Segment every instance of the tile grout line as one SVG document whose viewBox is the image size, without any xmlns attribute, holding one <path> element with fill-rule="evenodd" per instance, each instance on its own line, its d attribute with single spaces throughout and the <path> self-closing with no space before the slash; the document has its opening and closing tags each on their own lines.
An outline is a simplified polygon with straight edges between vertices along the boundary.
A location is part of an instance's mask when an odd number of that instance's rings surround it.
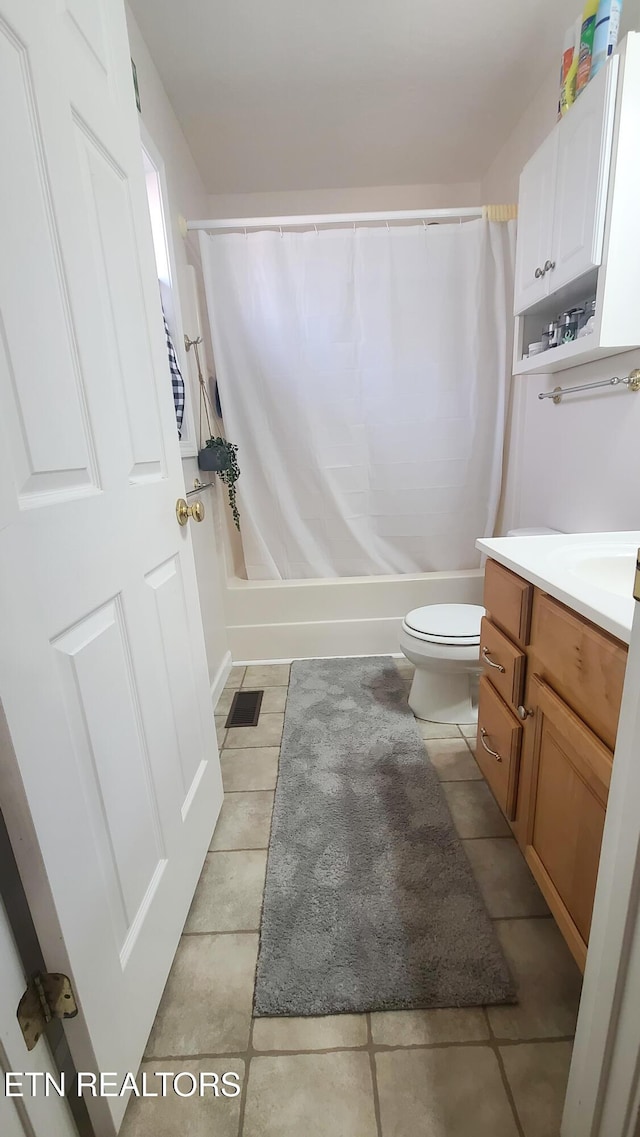
<svg viewBox="0 0 640 1137">
<path fill-rule="evenodd" d="M 503 1049 L 514 1049 L 521 1046 L 542 1045 L 550 1045 L 574 1042 L 574 1036 L 553 1036 L 513 1039 L 492 1036 L 484 1039 L 461 1039 L 449 1042 L 389 1044 L 368 1042 L 355 1046 L 344 1045 L 311 1049 L 275 1049 L 256 1050 L 252 1044 L 251 1053 L 252 1058 L 267 1057 L 288 1057 L 298 1055 L 307 1055 L 343 1053 L 367 1053 L 379 1054 L 409 1051 L 429 1051 L 465 1048 L 479 1049 L 486 1048 L 494 1049 L 494 1045 Z M 201 1060 L 236 1060 L 245 1059 L 249 1053 L 249 1049 L 243 1050 L 199 1053 L 175 1055 L 145 1055 L 142 1062 L 181 1062 Z M 477 1008 L 468 1008 L 486 1012 L 488 1008 L 484 1006 Z M 358 1014 L 368 1015 L 373 1012 L 358 1012 Z M 256 1020 L 252 1017 L 252 1027 Z"/>
<path fill-rule="evenodd" d="M 494 916 L 490 916 L 491 922 L 512 921 L 541 920 L 552 920 L 553 918 L 552 913 L 539 913 L 535 914 Z"/>
<path fill-rule="evenodd" d="M 227 852 L 247 852 L 268 851 L 268 845 L 266 846 L 237 847 L 221 848 L 210 848 L 206 851 L 209 853 Z"/>
<path fill-rule="evenodd" d="M 379 1091 L 377 1080 L 377 1071 L 376 1066 L 371 1017 L 371 1013 L 366 1011 L 367 1042 L 366 1047 L 369 1057 L 369 1062 L 372 1084 L 372 1094 L 374 1113 L 378 1137 L 383 1137 L 382 1128 Z"/>
<path fill-rule="evenodd" d="M 506 1074 L 506 1070 L 503 1059 L 497 1039 L 493 1029 L 486 1005 L 483 1009 L 489 1034 L 489 1043 L 495 1055 L 504 1089 L 514 1120 L 519 1137 L 526 1137 L 516 1106 L 514 1096 Z"/>
<path fill-rule="evenodd" d="M 270 787 L 255 787 L 232 790 L 225 789 L 225 794 L 266 793 L 273 793 L 275 790 L 275 786 Z"/>
<path fill-rule="evenodd" d="M 238 929 L 232 929 L 214 930 L 183 932 L 181 938 L 192 937 L 217 936 L 248 935 L 258 935 L 260 928 L 240 928 Z"/>
<path fill-rule="evenodd" d="M 248 1088 L 251 1060 L 255 1053 L 253 1047 L 253 1041 L 254 1027 L 255 1019 L 251 1013 L 249 1037 L 246 1050 L 243 1056 L 245 1065 L 239 1112 L 238 1123 L 237 1137 L 242 1137 L 244 1127 L 244 1123 L 248 1093 Z"/>
</svg>

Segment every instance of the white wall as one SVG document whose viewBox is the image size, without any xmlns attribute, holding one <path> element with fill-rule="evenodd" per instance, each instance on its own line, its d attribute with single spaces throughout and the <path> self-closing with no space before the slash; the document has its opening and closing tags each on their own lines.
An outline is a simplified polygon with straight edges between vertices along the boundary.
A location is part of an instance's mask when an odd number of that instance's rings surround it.
<svg viewBox="0 0 640 1137">
<path fill-rule="evenodd" d="M 506 471 L 500 533 L 515 525 L 529 526 L 546 525 L 571 532 L 624 530 L 640 528 L 640 501 L 637 485 L 637 455 L 640 444 L 640 397 L 623 390 L 586 393 L 566 399 L 560 406 L 537 398 L 538 392 L 560 385 L 574 385 L 616 375 L 624 376 L 633 368 L 640 367 L 640 350 L 567 370 L 557 375 L 517 376 L 512 379 L 512 402 L 505 461 Z M 484 178 L 482 190 L 484 200 L 517 200 L 517 183 L 522 167 L 552 129 L 557 117 L 558 73 L 550 71 L 514 131 L 502 147 Z M 625 31 L 636 17 L 632 0 Z"/>
<path fill-rule="evenodd" d="M 193 308 L 193 300 L 186 287 L 188 277 L 186 266 L 192 263 L 199 275 L 199 255 L 196 240 L 185 242 L 180 234 L 179 217 L 198 217 L 208 210 L 208 199 L 188 146 L 132 13 L 127 5 L 126 12 L 131 54 L 136 66 L 144 125 L 155 147 L 164 160 L 169 202 L 169 216 L 167 220 L 170 227 L 177 270 L 177 282 L 186 332 L 193 334 L 186 325 Z M 210 680 L 214 692 L 223 683 L 230 660 L 222 597 L 223 588 L 222 579 L 219 503 L 214 490 L 207 490 L 202 497 L 207 516 L 202 524 L 190 523 L 191 538 L 193 542 Z M 199 473 L 196 458 L 187 458 L 183 460 L 186 489 L 190 488 Z M 198 408 L 198 391 L 192 385 L 192 398 L 196 420 Z M 202 313 L 206 307 L 202 291 L 200 307 Z M 188 368 L 187 379 L 194 379 Z"/>
<path fill-rule="evenodd" d="M 354 212 L 475 206 L 482 204 L 480 182 L 444 184 L 381 186 L 339 189 L 285 190 L 274 192 L 220 195 L 209 195 L 207 219 L 299 215 L 338 212 Z"/>
</svg>

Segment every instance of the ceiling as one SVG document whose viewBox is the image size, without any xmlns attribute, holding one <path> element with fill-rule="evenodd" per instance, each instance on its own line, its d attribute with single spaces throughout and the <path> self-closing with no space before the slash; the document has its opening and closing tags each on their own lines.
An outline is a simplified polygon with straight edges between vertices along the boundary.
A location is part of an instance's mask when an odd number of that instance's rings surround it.
<svg viewBox="0 0 640 1137">
<path fill-rule="evenodd" d="M 564 31 L 576 17 L 577 0 L 348 0 L 129 0 L 210 194 L 223 193 L 476 181 L 485 171 L 556 59 L 559 63 Z"/>
</svg>

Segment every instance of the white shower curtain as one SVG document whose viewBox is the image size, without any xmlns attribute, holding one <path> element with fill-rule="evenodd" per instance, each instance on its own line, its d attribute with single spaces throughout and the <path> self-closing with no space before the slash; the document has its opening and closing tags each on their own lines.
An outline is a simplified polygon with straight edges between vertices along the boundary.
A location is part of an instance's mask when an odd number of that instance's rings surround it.
<svg viewBox="0 0 640 1137">
<path fill-rule="evenodd" d="M 334 577 L 463 569 L 478 566 L 475 538 L 493 533 L 500 491 L 507 384 L 510 373 L 510 323 L 515 225 L 478 220 L 461 224 L 217 235 L 200 234 L 216 365 L 227 436 L 240 446 L 238 495 L 248 579 Z"/>
</svg>

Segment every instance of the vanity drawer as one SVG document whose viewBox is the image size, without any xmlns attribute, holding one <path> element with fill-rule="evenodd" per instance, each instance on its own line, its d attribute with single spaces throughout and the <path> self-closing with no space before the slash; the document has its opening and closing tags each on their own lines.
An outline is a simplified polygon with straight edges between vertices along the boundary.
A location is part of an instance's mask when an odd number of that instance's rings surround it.
<svg viewBox="0 0 640 1137">
<path fill-rule="evenodd" d="M 515 819 L 522 735 L 522 726 L 497 693 L 488 678 L 484 675 L 479 682 L 478 740 L 476 748 L 476 760 L 506 817 L 510 820 Z"/>
<path fill-rule="evenodd" d="M 531 646 L 532 668 L 546 681 L 583 721 L 610 749 L 614 750 L 627 658 L 626 646 L 536 588 L 531 629 Z"/>
<path fill-rule="evenodd" d="M 515 707 L 522 703 L 526 657 L 524 652 L 515 646 L 486 616 L 481 622 L 480 659 L 487 677 L 505 701 Z"/>
<path fill-rule="evenodd" d="M 532 585 L 493 560 L 488 560 L 485 569 L 484 596 L 484 605 L 493 623 L 499 626 L 511 639 L 522 647 L 527 646 L 529 633 L 533 590 Z"/>
</svg>

